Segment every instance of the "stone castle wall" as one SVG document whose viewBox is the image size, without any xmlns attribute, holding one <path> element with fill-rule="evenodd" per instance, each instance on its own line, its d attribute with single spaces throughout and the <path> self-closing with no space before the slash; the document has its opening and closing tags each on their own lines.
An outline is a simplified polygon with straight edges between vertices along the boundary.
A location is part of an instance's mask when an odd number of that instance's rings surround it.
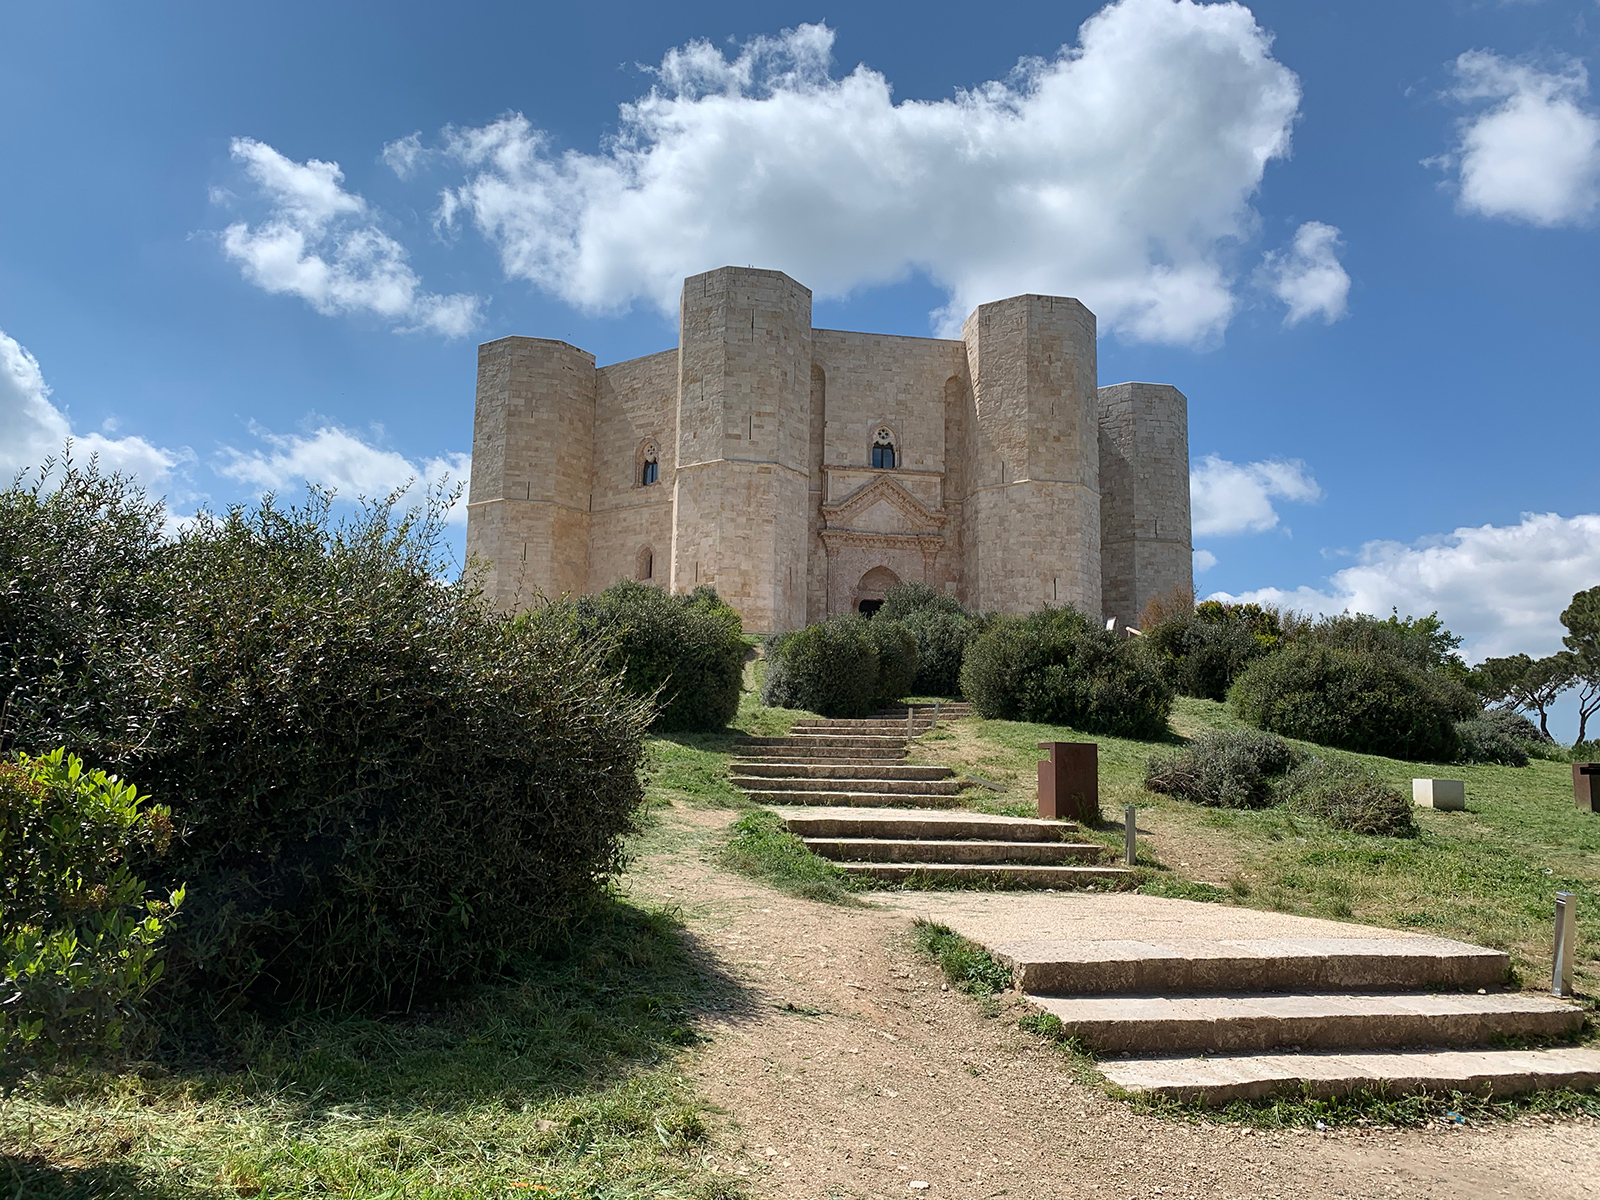
<svg viewBox="0 0 1600 1200">
<path fill-rule="evenodd" d="M 1095 316 L 1074 299 L 1026 295 L 982 306 L 969 318 L 960 341 L 812 329 L 810 291 L 779 272 L 726 268 L 685 280 L 677 349 L 601 368 L 574 346 L 539 339 L 507 338 L 481 347 L 467 545 L 489 564 L 489 592 L 503 608 L 527 606 L 535 596 L 598 591 L 618 580 L 640 578 L 679 592 L 712 583 L 757 633 L 793 628 L 877 599 L 895 581 L 920 580 L 984 611 L 1022 612 L 1061 602 L 1130 622 L 1153 594 L 1189 584 L 1190 576 L 1186 403 L 1167 385 L 1128 384 L 1096 388 Z M 883 438 L 895 447 L 894 470 L 871 466 L 872 446 Z M 646 454 L 657 461 L 657 481 L 643 481 Z"/>
</svg>

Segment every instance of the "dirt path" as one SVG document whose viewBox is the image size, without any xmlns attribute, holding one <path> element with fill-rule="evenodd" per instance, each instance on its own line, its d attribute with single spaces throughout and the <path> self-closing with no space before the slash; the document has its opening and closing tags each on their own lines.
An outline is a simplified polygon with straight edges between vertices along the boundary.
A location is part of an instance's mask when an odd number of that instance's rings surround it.
<svg viewBox="0 0 1600 1200">
<path fill-rule="evenodd" d="M 719 869 L 707 851 L 732 813 L 676 808 L 663 814 L 664 829 L 629 878 L 633 895 L 679 905 L 702 952 L 717 969 L 744 985 L 743 999 L 704 1021 L 708 1044 L 687 1063 L 691 1083 L 725 1114 L 712 1150 L 719 1169 L 745 1177 L 756 1195 L 798 1200 L 922 1196 L 1053 1200 L 1068 1197 L 1434 1197 L 1454 1200 L 1538 1196 L 1551 1200 L 1600 1196 L 1600 1122 L 1535 1120 L 1478 1128 L 1446 1127 L 1404 1132 L 1250 1133 L 1236 1127 L 1178 1123 L 1142 1116 L 1076 1080 L 1065 1056 L 1015 1026 L 1020 1010 L 1006 1004 L 991 1018 L 974 1000 L 943 987 L 940 973 L 911 950 L 906 915 L 874 907 L 840 908 L 793 898 Z"/>
</svg>

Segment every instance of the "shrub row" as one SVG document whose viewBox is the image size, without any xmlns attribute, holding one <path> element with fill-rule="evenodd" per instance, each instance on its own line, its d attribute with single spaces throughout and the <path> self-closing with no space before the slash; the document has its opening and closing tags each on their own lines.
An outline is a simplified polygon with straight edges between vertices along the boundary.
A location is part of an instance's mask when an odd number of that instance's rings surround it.
<svg viewBox="0 0 1600 1200">
<path fill-rule="evenodd" d="M 897 622 L 850 614 L 833 618 L 774 638 L 767 645 L 768 666 L 762 694 L 763 702 L 771 706 L 805 709 L 833 718 L 860 718 L 909 693 L 918 669 L 917 643 L 910 631 Z"/>
</svg>

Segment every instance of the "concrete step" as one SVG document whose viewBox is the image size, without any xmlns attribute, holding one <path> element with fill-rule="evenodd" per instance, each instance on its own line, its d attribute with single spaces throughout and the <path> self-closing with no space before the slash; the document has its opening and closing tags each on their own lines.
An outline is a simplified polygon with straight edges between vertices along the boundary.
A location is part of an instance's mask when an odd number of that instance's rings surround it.
<svg viewBox="0 0 1600 1200">
<path fill-rule="evenodd" d="M 747 737 L 738 744 L 739 748 L 770 747 L 820 747 L 872 749 L 876 748 L 903 749 L 905 744 L 904 736 L 808 734 L 803 733 L 784 737 Z"/>
<path fill-rule="evenodd" d="M 1110 1060 L 1099 1065 L 1109 1082 L 1127 1091 L 1215 1105 L 1269 1097 L 1278 1093 L 1327 1097 L 1363 1090 L 1384 1090 L 1391 1094 L 1452 1091 L 1501 1096 L 1546 1089 L 1588 1090 L 1600 1086 L 1600 1050 L 1580 1046 L 1540 1050 L 1499 1049 L 1239 1055 L 1199 1058 L 1150 1058 Z"/>
<path fill-rule="evenodd" d="M 876 863 L 1001 864 L 1056 864 L 1098 859 L 1104 848 L 1096 844 L 1034 841 L 1020 842 L 967 839 L 936 840 L 928 839 L 895 839 L 876 837 L 803 837 L 805 844 L 816 855 L 837 862 Z"/>
<path fill-rule="evenodd" d="M 791 732 L 877 733 L 890 734 L 903 733 L 907 726 L 907 718 L 827 719 L 798 719 L 791 725 Z M 916 727 L 926 729 L 929 721 L 918 718 L 913 723 Z"/>
<path fill-rule="evenodd" d="M 954 810 L 926 811 L 899 809 L 843 808 L 836 809 L 816 808 L 796 809 L 773 807 L 791 832 L 803 837 L 830 838 L 877 837 L 881 838 L 949 840 L 966 839 L 1056 843 L 1066 841 L 1079 828 L 1072 822 L 1010 817 Z"/>
<path fill-rule="evenodd" d="M 771 806 L 791 805 L 883 808 L 899 806 L 915 808 L 951 808 L 961 803 L 957 797 L 935 794 L 901 793 L 887 793 L 879 791 L 791 790 L 754 790 L 746 788 L 746 794 L 755 803 Z"/>
<path fill-rule="evenodd" d="M 889 863 L 841 862 L 836 865 L 846 873 L 892 882 L 920 881 L 968 886 L 987 883 L 1020 885 L 1029 887 L 1066 889 L 1105 883 L 1118 884 L 1133 873 L 1123 867 L 1068 865 L 990 865 L 943 863 Z"/>
<path fill-rule="evenodd" d="M 850 791 L 870 791 L 888 794 L 956 796 L 963 790 L 959 781 L 918 779 L 904 780 L 863 777 L 854 777 L 853 771 L 846 777 L 829 776 L 821 779 L 812 776 L 796 777 L 752 776 L 737 772 L 729 777 L 736 786 L 769 790 L 815 790 L 820 787 Z"/>
<path fill-rule="evenodd" d="M 763 760 L 735 759 L 730 766 L 732 774 L 745 777 L 832 779 L 840 778 L 921 781 L 942 781 L 954 779 L 954 773 L 950 768 L 936 765 L 811 762 L 782 763 Z"/>
<path fill-rule="evenodd" d="M 1572 1034 L 1582 1027 L 1585 1013 L 1573 1004 L 1539 995 L 1507 992 L 1492 994 L 1387 993 L 1243 994 L 1212 996 L 1161 996 L 1061 997 L 1028 995 L 1026 999 L 1060 1019 L 1068 1032 L 1099 1051 L 1162 1054 L 1186 1052 L 1231 1053 L 1289 1047 L 1318 1049 L 1423 1046 L 1482 1045 L 1498 1036 L 1551 1038 Z"/>
<path fill-rule="evenodd" d="M 1303 937 L 1211 941 L 1174 939 L 1166 942 L 1112 941 L 1069 942 L 1055 941 L 998 942 L 988 947 L 995 958 L 1012 969 L 1015 987 L 1024 992 L 1061 995 L 1160 994 L 1428 989 L 1452 990 L 1500 986 L 1511 968 L 1508 954 L 1444 939 L 1420 937 L 1378 938 Z"/>
<path fill-rule="evenodd" d="M 796 745 L 790 743 L 773 746 L 746 746 L 739 748 L 740 760 L 752 760 L 765 762 L 790 760 L 806 762 L 860 761 L 865 762 L 892 762 L 905 758 L 907 753 L 905 746 L 867 749 Z"/>
</svg>

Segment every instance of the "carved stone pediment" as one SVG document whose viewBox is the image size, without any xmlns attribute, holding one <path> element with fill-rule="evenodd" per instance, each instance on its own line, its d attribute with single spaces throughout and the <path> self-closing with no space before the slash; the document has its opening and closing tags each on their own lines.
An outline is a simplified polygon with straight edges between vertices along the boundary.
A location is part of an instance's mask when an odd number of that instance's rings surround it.
<svg viewBox="0 0 1600 1200">
<path fill-rule="evenodd" d="M 834 504 L 824 504 L 821 509 L 825 529 L 883 535 L 929 536 L 941 534 L 947 519 L 944 514 L 928 508 L 903 488 L 887 477 L 878 477 Z"/>
</svg>

